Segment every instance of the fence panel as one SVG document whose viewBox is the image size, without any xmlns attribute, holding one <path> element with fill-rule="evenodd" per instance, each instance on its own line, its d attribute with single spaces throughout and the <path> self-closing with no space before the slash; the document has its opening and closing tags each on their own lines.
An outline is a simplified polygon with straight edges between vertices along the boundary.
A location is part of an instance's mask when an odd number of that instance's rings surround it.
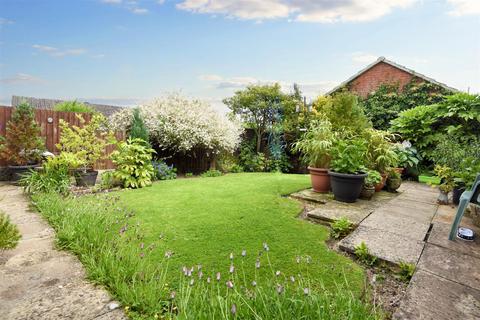
<svg viewBox="0 0 480 320">
<path fill-rule="evenodd" d="M 60 112 L 44 109 L 35 109 L 35 119 L 40 127 L 41 137 L 43 137 L 45 141 L 45 146 L 47 150 L 53 153 L 58 153 L 58 149 L 55 145 L 59 143 L 61 132 L 59 125 L 61 119 L 72 125 L 80 126 L 81 124 L 77 114 L 72 112 Z M 0 106 L 0 136 L 6 136 L 6 126 L 11 117 L 12 112 L 12 108 Z M 110 159 L 99 161 L 96 165 L 96 169 L 111 169 L 115 167 Z M 124 132 L 116 132 L 115 135 L 118 140 L 124 140 L 125 136 Z M 105 155 L 109 155 L 115 148 L 115 145 L 109 145 L 105 151 Z M 92 119 L 90 114 L 81 113 L 82 117 L 88 122 Z M 5 161 L 0 160 L 0 166 L 6 165 Z"/>
</svg>

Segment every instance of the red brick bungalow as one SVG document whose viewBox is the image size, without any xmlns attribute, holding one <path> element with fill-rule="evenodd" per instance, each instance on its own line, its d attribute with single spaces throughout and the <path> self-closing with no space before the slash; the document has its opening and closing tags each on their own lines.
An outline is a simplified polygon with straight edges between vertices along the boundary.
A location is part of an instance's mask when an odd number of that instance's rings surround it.
<svg viewBox="0 0 480 320">
<path fill-rule="evenodd" d="M 347 89 L 363 98 L 365 98 L 371 93 L 375 91 L 381 84 L 398 84 L 400 92 L 404 86 L 412 81 L 423 82 L 429 82 L 450 91 L 457 92 L 458 90 L 448 86 L 424 75 L 398 64 L 383 57 L 379 57 L 376 61 L 360 71 L 327 93 L 328 96 L 343 89 Z"/>
</svg>

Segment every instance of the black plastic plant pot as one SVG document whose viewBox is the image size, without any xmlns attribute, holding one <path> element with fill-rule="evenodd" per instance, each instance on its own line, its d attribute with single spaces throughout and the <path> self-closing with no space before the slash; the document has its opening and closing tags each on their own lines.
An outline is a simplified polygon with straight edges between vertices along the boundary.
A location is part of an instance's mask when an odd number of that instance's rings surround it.
<svg viewBox="0 0 480 320">
<path fill-rule="evenodd" d="M 364 183 L 364 179 L 367 177 L 367 173 L 351 174 L 347 174 L 330 171 L 329 173 L 331 177 L 331 185 L 335 200 L 343 202 L 352 203 L 356 201 L 359 197 Z"/>
<path fill-rule="evenodd" d="M 32 170 L 34 170 L 37 165 L 33 165 L 15 166 L 9 166 L 8 169 L 10 173 L 10 181 L 16 182 L 18 181 L 24 176 Z"/>
<path fill-rule="evenodd" d="M 77 170 L 75 173 L 75 177 L 76 185 L 80 187 L 85 187 L 94 186 L 96 182 L 98 174 L 98 171 L 92 170 L 85 171 L 81 170 Z"/>
<path fill-rule="evenodd" d="M 452 196 L 452 200 L 453 204 L 458 205 L 460 201 L 460 198 L 463 192 L 466 190 L 464 186 L 460 186 L 462 187 L 456 187 L 453 189 Z"/>
</svg>

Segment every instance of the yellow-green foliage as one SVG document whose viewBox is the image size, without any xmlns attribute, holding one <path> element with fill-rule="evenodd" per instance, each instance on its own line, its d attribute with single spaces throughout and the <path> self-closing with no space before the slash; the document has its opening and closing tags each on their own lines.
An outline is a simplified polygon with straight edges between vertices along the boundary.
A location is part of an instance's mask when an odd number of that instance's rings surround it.
<svg viewBox="0 0 480 320">
<path fill-rule="evenodd" d="M 61 135 L 59 143 L 57 147 L 62 153 L 65 152 L 72 154 L 77 161 L 71 166 L 74 168 L 82 168 L 85 170 L 88 168 L 92 168 L 97 161 L 102 158 L 106 146 L 115 142 L 112 131 L 105 129 L 106 121 L 105 117 L 100 114 L 94 114 L 90 122 L 87 123 L 82 116 L 77 115 L 82 125 L 78 126 L 71 126 L 63 120 L 60 120 Z"/>
<path fill-rule="evenodd" d="M 11 223 L 8 216 L 2 212 L 0 212 L 0 249 L 12 249 L 16 246 L 18 242 L 21 237 L 19 232 L 17 226 Z"/>
</svg>

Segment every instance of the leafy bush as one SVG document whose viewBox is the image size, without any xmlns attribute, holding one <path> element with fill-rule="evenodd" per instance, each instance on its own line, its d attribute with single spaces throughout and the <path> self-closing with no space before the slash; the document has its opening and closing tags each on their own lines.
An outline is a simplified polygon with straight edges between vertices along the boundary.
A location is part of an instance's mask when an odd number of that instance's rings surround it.
<svg viewBox="0 0 480 320">
<path fill-rule="evenodd" d="M 223 151 L 234 152 L 240 141 L 240 135 L 244 129 L 237 122 L 229 120 L 213 109 L 208 103 L 197 100 L 190 100 L 179 95 L 171 95 L 165 98 L 157 99 L 138 107 L 141 116 L 149 133 L 151 143 L 160 149 L 176 152 L 188 152 L 195 149 L 203 149 L 210 153 L 217 154 Z M 130 108 L 125 108 L 111 116 L 110 121 L 111 125 L 115 129 L 128 131 L 132 123 L 134 110 Z"/>
<path fill-rule="evenodd" d="M 398 116 L 399 112 L 421 105 L 435 104 L 444 100 L 445 95 L 451 94 L 450 91 L 429 82 L 422 82 L 418 83 L 413 81 L 403 87 L 400 92 L 398 84 L 384 84 L 377 88 L 374 92 L 369 94 L 365 99 L 361 101 L 367 116 L 372 122 L 374 128 L 387 131 L 390 126 L 390 122 Z"/>
<path fill-rule="evenodd" d="M 132 124 L 131 122 L 129 133 L 129 137 L 132 139 L 136 139 L 136 138 L 144 140 L 144 141 L 149 142 L 149 134 L 142 117 L 138 108 L 135 108 L 133 111 Z"/>
<path fill-rule="evenodd" d="M 375 186 L 376 185 L 382 181 L 382 178 L 381 173 L 375 170 L 368 170 L 367 173 L 368 174 L 365 180 L 365 185 L 371 187 Z"/>
<path fill-rule="evenodd" d="M 371 128 L 364 131 L 364 136 L 367 142 L 367 154 L 366 154 L 368 165 L 369 167 L 378 171 L 381 173 L 385 173 L 389 167 L 396 166 L 398 161 L 392 142 L 394 137 L 391 133 Z"/>
<path fill-rule="evenodd" d="M 113 174 L 117 179 L 121 180 L 124 187 L 127 188 L 140 188 L 151 185 L 155 172 L 152 163 L 152 154 L 156 152 L 147 146 L 146 142 L 141 139 L 129 139 L 126 141 L 120 142 L 117 146 L 117 150 L 114 151 L 111 156 L 113 162 L 117 167 Z"/>
<path fill-rule="evenodd" d="M 309 165 L 316 168 L 329 168 L 331 157 L 331 150 L 336 138 L 335 132 L 334 134 L 330 121 L 326 119 L 321 119 L 323 120 L 312 121 L 310 128 L 301 138 L 301 139 L 294 144 L 292 151 L 301 153 L 302 159 L 305 162 Z"/>
<path fill-rule="evenodd" d="M 193 177 L 193 173 L 191 172 L 187 172 L 186 174 L 185 172 L 185 177 L 190 178 L 188 177 Z"/>
<path fill-rule="evenodd" d="M 455 185 L 454 180 L 454 173 L 452 168 L 445 166 L 440 165 L 436 165 L 434 169 L 435 174 L 441 179 L 440 190 L 446 193 L 452 191 Z"/>
<path fill-rule="evenodd" d="M 336 141 L 332 149 L 332 154 L 331 169 L 336 172 L 341 173 L 351 174 L 355 174 L 366 171 L 365 165 L 367 150 L 366 141 L 362 139 L 346 140 L 341 139 Z"/>
<path fill-rule="evenodd" d="M 30 173 L 21 178 L 19 182 L 23 187 L 25 192 L 32 194 L 32 193 L 45 192 L 53 192 L 63 194 L 69 194 L 70 180 L 69 169 L 76 160 L 75 157 L 68 153 L 63 153 L 58 156 L 48 158 L 42 165 L 41 170 L 31 170 Z"/>
<path fill-rule="evenodd" d="M 346 135 L 355 135 L 367 128 L 371 126 L 368 119 L 365 115 L 363 109 L 358 102 L 358 98 L 353 94 L 346 92 L 341 92 L 332 97 L 320 97 L 313 103 L 315 112 L 329 120 L 333 129 Z"/>
<path fill-rule="evenodd" d="M 20 166 L 37 163 L 41 160 L 41 155 L 44 149 L 44 142 L 40 137 L 40 129 L 35 120 L 34 110 L 28 103 L 23 103 L 14 108 L 11 118 L 12 119 L 7 122 L 5 139 L 0 146 L 0 158 L 4 159 L 10 164 Z"/>
<path fill-rule="evenodd" d="M 9 216 L 2 212 L 0 212 L 0 250 L 12 249 L 16 247 L 21 237 L 18 229 L 16 225 L 12 224 L 10 221 Z"/>
<path fill-rule="evenodd" d="M 354 248 L 354 253 L 358 260 L 368 266 L 372 266 L 376 263 L 377 259 L 375 256 L 371 255 L 369 250 L 366 244 L 362 241 L 359 245 Z"/>
<path fill-rule="evenodd" d="M 395 153 L 398 161 L 397 163 L 398 167 L 403 168 L 416 168 L 419 163 L 421 159 L 417 152 L 416 148 L 412 147 L 409 142 L 403 143 L 397 143 L 393 146 L 393 150 Z"/>
<path fill-rule="evenodd" d="M 217 177 L 222 176 L 222 172 L 218 170 L 211 169 L 201 174 L 201 177 Z"/>
<path fill-rule="evenodd" d="M 261 172 L 266 171 L 267 167 L 267 159 L 263 153 L 256 153 L 253 146 L 251 144 L 244 142 L 241 147 L 240 151 L 239 160 L 240 164 L 246 172 Z"/>
<path fill-rule="evenodd" d="M 113 171 L 106 171 L 101 174 L 101 182 L 100 187 L 102 190 L 106 190 L 114 188 L 122 185 L 122 181 L 115 177 L 115 175 Z"/>
<path fill-rule="evenodd" d="M 173 167 L 173 165 L 168 166 L 165 162 L 161 161 L 155 161 L 152 163 L 155 171 L 155 178 L 158 180 L 169 180 L 176 179 L 177 177 L 176 168 Z"/>
<path fill-rule="evenodd" d="M 60 140 L 56 147 L 63 153 L 66 152 L 71 154 L 78 160 L 74 163 L 70 163 L 73 165 L 72 169 L 80 168 L 85 171 L 93 168 L 96 162 L 103 157 L 106 146 L 115 142 L 112 132 L 105 129 L 106 121 L 105 117 L 100 114 L 94 114 L 88 124 L 80 114 L 76 116 L 80 120 L 81 126 L 70 125 L 62 119 L 59 120 L 61 132 Z"/>
<path fill-rule="evenodd" d="M 422 157 L 431 160 L 433 148 L 441 141 L 445 134 L 466 137 L 478 137 L 480 130 L 480 96 L 463 93 L 458 93 L 447 97 L 446 96 L 445 100 L 437 104 L 416 107 L 412 109 L 401 112 L 398 118 L 392 121 L 392 125 L 391 130 L 400 134 L 403 138 L 413 143 L 417 148 Z"/>
<path fill-rule="evenodd" d="M 95 111 L 93 108 L 81 102 L 79 102 L 75 100 L 76 101 L 68 101 L 62 102 L 54 106 L 53 110 L 56 111 L 68 112 L 85 113 L 94 113 Z"/>
<path fill-rule="evenodd" d="M 332 231 L 331 232 L 332 237 L 336 239 L 342 238 L 349 234 L 349 233 L 353 228 L 353 223 L 350 221 L 345 217 L 341 217 L 341 218 L 332 223 L 331 224 Z"/>
</svg>

